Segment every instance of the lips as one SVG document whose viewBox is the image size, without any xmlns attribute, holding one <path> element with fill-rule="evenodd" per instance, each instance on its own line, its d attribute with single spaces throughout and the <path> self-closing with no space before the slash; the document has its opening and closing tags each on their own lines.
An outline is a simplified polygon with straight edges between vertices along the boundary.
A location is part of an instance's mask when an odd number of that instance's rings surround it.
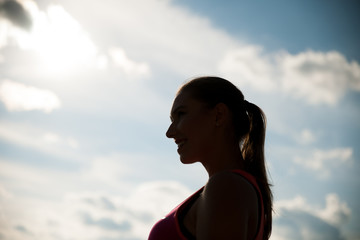
<svg viewBox="0 0 360 240">
<path fill-rule="evenodd" d="M 186 142 L 186 140 L 184 139 L 176 139 L 175 142 L 176 143 L 178 147 L 178 151 L 183 147 Z"/>
</svg>

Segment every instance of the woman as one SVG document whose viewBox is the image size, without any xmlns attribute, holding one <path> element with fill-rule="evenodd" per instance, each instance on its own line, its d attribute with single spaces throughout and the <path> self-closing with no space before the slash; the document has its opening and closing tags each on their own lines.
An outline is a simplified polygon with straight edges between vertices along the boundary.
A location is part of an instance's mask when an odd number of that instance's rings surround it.
<svg viewBox="0 0 360 240">
<path fill-rule="evenodd" d="M 266 173 L 264 154 L 265 126 L 265 116 L 259 107 L 245 100 L 240 90 L 227 80 L 216 77 L 201 77 L 193 80 L 182 86 L 178 92 L 174 101 L 171 112 L 171 124 L 165 136 L 175 140 L 182 163 L 188 164 L 200 161 L 208 173 L 209 179 L 205 186 L 196 192 L 168 214 L 165 218 L 156 223 L 150 233 L 149 240 L 163 240 L 190 239 L 205 240 L 250 239 L 269 239 L 272 225 L 272 195 Z"/>
</svg>

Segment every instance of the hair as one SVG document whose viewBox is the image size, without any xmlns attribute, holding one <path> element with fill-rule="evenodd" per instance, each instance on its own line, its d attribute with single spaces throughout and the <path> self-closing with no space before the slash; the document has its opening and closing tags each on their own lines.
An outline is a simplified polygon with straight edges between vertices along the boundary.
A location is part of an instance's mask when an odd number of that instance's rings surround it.
<svg viewBox="0 0 360 240">
<path fill-rule="evenodd" d="M 266 117 L 262 110 L 256 105 L 245 100 L 244 96 L 240 90 L 228 80 L 218 77 L 207 76 L 194 79 L 184 84 L 178 91 L 177 95 L 186 91 L 192 97 L 206 104 L 210 107 L 214 107 L 219 103 L 225 104 L 229 109 L 232 114 L 233 129 L 241 150 L 245 165 L 245 170 L 256 178 L 263 198 L 265 220 L 264 227 L 264 239 L 269 239 L 271 234 L 272 226 L 272 194 L 268 180 L 265 162 L 264 150 L 266 123 Z"/>
</svg>

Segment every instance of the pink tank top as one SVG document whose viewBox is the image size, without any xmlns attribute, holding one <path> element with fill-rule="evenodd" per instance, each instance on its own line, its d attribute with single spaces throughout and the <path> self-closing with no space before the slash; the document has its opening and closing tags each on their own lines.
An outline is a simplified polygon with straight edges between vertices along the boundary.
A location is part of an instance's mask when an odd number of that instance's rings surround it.
<svg viewBox="0 0 360 240">
<path fill-rule="evenodd" d="M 179 214 L 188 204 L 192 202 L 192 200 L 198 198 L 202 191 L 204 187 L 200 189 L 184 201 L 175 208 L 167 215 L 162 219 L 157 222 L 153 227 L 150 233 L 148 240 L 188 240 L 183 233 L 180 228 L 179 218 Z M 248 173 L 238 169 L 232 170 L 232 171 L 241 175 L 249 182 L 252 184 L 257 191 L 258 195 L 261 205 L 261 216 L 257 234 L 256 235 L 255 240 L 263 240 L 264 222 L 264 209 L 262 197 L 260 190 L 256 181 L 254 177 Z"/>
</svg>

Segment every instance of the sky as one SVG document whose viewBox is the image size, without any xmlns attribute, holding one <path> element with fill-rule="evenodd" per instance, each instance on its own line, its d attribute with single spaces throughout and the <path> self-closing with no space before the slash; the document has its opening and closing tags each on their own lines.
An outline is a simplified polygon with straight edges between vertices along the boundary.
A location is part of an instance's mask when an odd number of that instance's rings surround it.
<svg viewBox="0 0 360 240">
<path fill-rule="evenodd" d="M 198 76 L 215 75 L 228 79 L 241 89 L 247 100 L 261 106 L 267 117 L 266 158 L 274 196 L 274 215 L 272 240 L 299 239 L 360 239 L 360 206 L 359 202 L 360 138 L 360 38 L 358 29 L 360 4 L 356 1 L 292 1 L 276 0 L 272 2 L 183 0 L 86 0 L 17 0 L 0 0 L 0 240 L 25 240 L 39 239 L 54 240 L 137 240 L 146 239 L 153 224 L 188 196 L 206 183 L 207 173 L 200 164 L 181 165 L 174 142 L 166 138 L 165 133 L 170 123 L 169 113 L 176 90 L 186 81 Z"/>
</svg>

